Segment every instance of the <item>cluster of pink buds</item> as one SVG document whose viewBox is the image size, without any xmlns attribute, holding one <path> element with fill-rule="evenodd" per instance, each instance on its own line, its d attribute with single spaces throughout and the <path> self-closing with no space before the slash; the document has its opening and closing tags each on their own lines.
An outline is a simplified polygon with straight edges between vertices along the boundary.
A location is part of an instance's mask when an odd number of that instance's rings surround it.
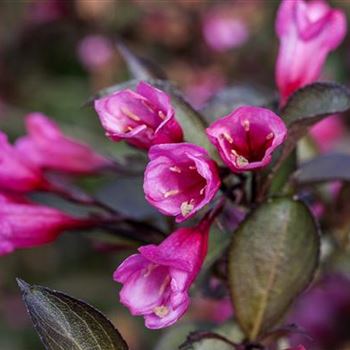
<svg viewBox="0 0 350 350">
<path fill-rule="evenodd" d="M 63 230 L 80 228 L 90 224 L 90 220 L 74 218 L 58 210 L 42 205 L 37 204 L 26 199 L 25 195 L 32 191 L 51 191 L 54 187 L 46 177 L 46 170 L 72 174 L 89 174 L 111 165 L 111 161 L 96 153 L 86 145 L 64 135 L 55 123 L 45 116 L 39 113 L 34 113 L 27 116 L 26 120 L 28 135 L 17 140 L 14 146 L 9 143 L 6 135 L 0 131 L 0 244 L 0 255 L 8 254 L 16 249 L 38 246 L 53 241 Z"/>
<path fill-rule="evenodd" d="M 181 127 L 176 120 L 175 110 L 171 105 L 169 95 L 141 81 L 134 92 L 130 90 L 119 91 L 95 101 L 95 108 L 107 135 L 114 141 L 125 141 L 139 148 L 148 149 L 149 161 L 144 174 L 144 190 L 146 200 L 163 214 L 175 217 L 178 223 L 191 218 L 214 199 L 221 185 L 218 166 L 205 149 L 194 144 L 183 142 Z M 205 220 L 193 228 L 181 228 L 174 232 L 158 246 L 148 246 L 139 248 L 139 254 L 133 255 L 123 262 L 114 274 L 114 279 L 123 284 L 120 296 L 121 302 L 128 307 L 133 315 L 144 315 L 147 328 L 161 328 L 171 325 L 179 319 L 187 309 L 189 304 L 188 290 L 198 273 L 206 254 L 208 234 L 212 220 Z M 286 138 L 287 130 L 282 120 L 275 113 L 263 108 L 244 106 L 213 123 L 207 130 L 208 138 L 216 147 L 225 164 L 235 173 L 254 170 L 267 166 L 270 162 L 272 153 Z"/>
<path fill-rule="evenodd" d="M 315 81 L 319 78 L 322 69 L 328 54 L 340 45 L 346 34 L 346 17 L 343 11 L 330 8 L 328 4 L 323 0 L 314 0 L 306 2 L 303 0 L 283 0 L 278 12 L 276 23 L 276 29 L 280 42 L 279 53 L 276 66 L 276 81 L 280 92 L 282 106 L 290 95 L 300 88 Z"/>
<path fill-rule="evenodd" d="M 0 193 L 0 256 L 10 253 L 17 249 L 28 248 L 45 244 L 54 241 L 61 232 L 67 229 L 72 229 L 81 228 L 86 225 L 86 221 L 74 218 L 56 209 L 34 203 L 19 195 L 13 195 L 6 193 Z"/>
</svg>

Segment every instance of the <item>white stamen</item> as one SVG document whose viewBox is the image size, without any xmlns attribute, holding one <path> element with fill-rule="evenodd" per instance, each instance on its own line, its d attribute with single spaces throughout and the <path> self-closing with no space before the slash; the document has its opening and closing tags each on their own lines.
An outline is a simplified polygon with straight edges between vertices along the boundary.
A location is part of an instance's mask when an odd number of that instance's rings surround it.
<svg viewBox="0 0 350 350">
<path fill-rule="evenodd" d="M 189 169 L 192 170 L 196 170 L 196 167 L 194 166 L 189 166 Z"/>
<path fill-rule="evenodd" d="M 250 124 L 249 120 L 244 120 L 242 123 L 242 125 L 245 131 L 248 132 L 250 129 Z"/>
<path fill-rule="evenodd" d="M 163 120 L 164 120 L 166 116 L 165 115 L 162 111 L 158 111 L 158 116 Z"/>
<path fill-rule="evenodd" d="M 170 171 L 178 173 L 181 173 L 181 169 L 177 166 L 173 166 L 169 168 Z"/>
<path fill-rule="evenodd" d="M 186 201 L 182 203 L 180 208 L 182 216 L 188 216 L 186 215 L 190 214 L 194 207 L 193 203 L 192 205 L 193 200 L 192 198 L 189 202 L 187 201 Z"/>
<path fill-rule="evenodd" d="M 249 164 L 249 161 L 244 157 L 240 155 L 239 155 L 236 160 L 236 163 L 237 167 L 241 167 L 245 166 Z"/>
<path fill-rule="evenodd" d="M 266 136 L 266 140 L 269 140 L 273 138 L 274 137 L 274 133 L 272 132 L 270 133 Z"/>
</svg>

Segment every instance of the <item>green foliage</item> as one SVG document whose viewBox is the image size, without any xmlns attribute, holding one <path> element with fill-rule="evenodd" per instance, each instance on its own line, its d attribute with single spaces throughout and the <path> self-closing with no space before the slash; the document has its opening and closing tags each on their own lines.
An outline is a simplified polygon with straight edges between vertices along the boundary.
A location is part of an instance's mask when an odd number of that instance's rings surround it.
<svg viewBox="0 0 350 350">
<path fill-rule="evenodd" d="M 254 340 L 260 335 L 267 331 L 278 322 L 294 299 L 311 281 L 318 262 L 320 242 L 318 232 L 313 217 L 305 205 L 298 201 L 288 198 L 270 199 L 259 207 L 243 222 L 234 235 L 229 254 L 229 280 L 234 307 L 237 318 L 242 328 L 250 340 Z"/>
<path fill-rule="evenodd" d="M 40 337 L 42 342 L 47 350 L 60 350 L 64 349 L 79 350 L 89 350 L 93 349 L 108 350 L 127 350 L 128 346 L 109 320 L 98 311 L 91 306 L 81 301 L 59 292 L 38 286 L 31 286 L 25 282 L 18 279 L 18 284 L 21 290 L 23 299 L 35 327 Z"/>
</svg>

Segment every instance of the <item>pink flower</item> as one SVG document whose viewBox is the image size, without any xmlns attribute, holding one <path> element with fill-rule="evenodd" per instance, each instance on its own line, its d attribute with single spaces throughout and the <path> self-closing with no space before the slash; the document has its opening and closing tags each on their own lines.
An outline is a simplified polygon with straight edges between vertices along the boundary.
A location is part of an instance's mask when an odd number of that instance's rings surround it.
<svg viewBox="0 0 350 350">
<path fill-rule="evenodd" d="M 227 9 L 218 9 L 210 12 L 205 16 L 202 29 L 204 38 L 209 47 L 215 51 L 222 52 L 234 48 L 242 46 L 248 39 L 249 33 L 246 23 L 242 19 L 233 17 L 229 11 L 224 11 Z"/>
<path fill-rule="evenodd" d="M 210 222 L 205 219 L 195 228 L 180 228 L 167 237 L 160 245 L 148 245 L 139 248 L 140 254 L 134 254 L 125 260 L 114 273 L 114 280 L 123 284 L 120 294 L 120 302 L 128 307 L 132 315 L 144 315 L 146 327 L 153 329 L 163 328 L 174 324 L 187 310 L 190 302 L 188 291 L 192 283 L 197 276 L 207 252 Z"/>
<path fill-rule="evenodd" d="M 284 0 L 279 9 L 276 22 L 276 28 L 277 34 L 280 40 L 280 46 L 276 69 L 276 77 L 277 85 L 281 94 L 282 104 L 284 104 L 289 96 L 296 90 L 318 79 L 326 59 L 329 52 L 337 48 L 345 37 L 347 24 L 345 15 L 342 11 L 330 8 L 326 2 L 322 0 L 315 0 L 308 2 L 301 0 Z"/>
<path fill-rule="evenodd" d="M 317 146 L 321 153 L 325 153 L 331 151 L 336 144 L 342 136 L 344 136 L 346 128 L 341 118 L 337 114 L 332 116 L 328 117 L 319 122 L 314 126 L 310 130 L 310 134 Z"/>
<path fill-rule="evenodd" d="M 137 87 L 135 92 L 128 89 L 116 92 L 108 96 L 95 101 L 95 109 L 98 114 L 107 136 L 116 141 L 124 140 L 133 145 L 142 148 L 147 149 L 155 144 L 181 142 L 183 139 L 182 129 L 175 119 L 174 115 L 175 111 L 171 105 L 169 96 L 163 92 L 144 82 L 140 82 Z"/>
<path fill-rule="evenodd" d="M 278 116 L 268 109 L 256 107 L 244 106 L 238 108 L 230 114 L 214 122 L 207 130 L 207 134 L 211 142 L 215 145 L 219 152 L 222 159 L 231 170 L 235 172 L 240 172 L 262 168 L 270 163 L 273 151 L 286 139 L 287 131 L 283 121 Z"/>
<path fill-rule="evenodd" d="M 17 249 L 26 248 L 37 246 L 53 241 L 64 230 L 79 227 L 83 225 L 83 221 L 71 217 L 55 209 L 40 205 L 30 202 L 23 198 L 10 196 L 0 192 L 0 255 L 8 254 Z"/>
<path fill-rule="evenodd" d="M 100 35 L 91 35 L 82 39 L 78 47 L 78 54 L 81 61 L 86 67 L 88 69 L 93 70 L 102 66 L 109 62 L 113 56 L 113 50 L 110 41 L 106 38 Z"/>
<path fill-rule="evenodd" d="M 26 159 L 38 167 L 46 169 L 79 174 L 87 174 L 92 173 L 102 168 L 110 166 L 111 162 L 102 156 L 93 151 L 89 146 L 67 137 L 62 133 L 57 124 L 41 113 L 31 113 L 26 118 L 26 124 L 28 135 L 17 140 L 15 147 Z"/>
<path fill-rule="evenodd" d="M 219 188 L 220 184 L 220 180 L 215 162 L 210 159 L 207 152 L 201 147 L 188 143 L 180 143 L 178 144 L 165 144 L 153 146 L 149 152 L 150 161 L 146 169 L 144 179 L 144 190 L 147 201 L 165 215 L 176 216 L 176 221 L 181 222 L 192 216 L 212 200 Z"/>
<path fill-rule="evenodd" d="M 13 147 L 8 142 L 7 137 L 4 133 L 0 132 L 0 189 L 19 192 L 25 192 L 41 188 L 44 183 L 41 171 L 27 161 L 26 157 L 24 157 Z"/>
</svg>

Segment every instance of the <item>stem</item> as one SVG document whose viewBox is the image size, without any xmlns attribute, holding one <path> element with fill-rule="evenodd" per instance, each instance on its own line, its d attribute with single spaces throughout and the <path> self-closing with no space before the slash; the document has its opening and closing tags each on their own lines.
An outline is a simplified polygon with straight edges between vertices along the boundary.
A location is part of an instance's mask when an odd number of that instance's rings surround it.
<svg viewBox="0 0 350 350">
<path fill-rule="evenodd" d="M 70 190 L 63 186 L 51 183 L 47 183 L 49 184 L 42 190 L 53 193 L 62 197 L 65 199 L 78 204 L 86 206 L 94 206 L 99 208 L 109 213 L 119 217 L 123 216 L 116 210 L 105 203 L 93 197 L 79 189 L 79 192 Z"/>
<path fill-rule="evenodd" d="M 180 350 L 184 350 L 189 349 L 190 345 L 191 347 L 193 343 L 199 342 L 204 339 L 214 339 L 219 340 L 229 345 L 234 349 L 239 350 L 244 350 L 243 346 L 234 342 L 219 334 L 211 332 L 201 331 L 200 332 L 196 332 L 190 333 L 186 340 L 179 348 Z"/>
</svg>

